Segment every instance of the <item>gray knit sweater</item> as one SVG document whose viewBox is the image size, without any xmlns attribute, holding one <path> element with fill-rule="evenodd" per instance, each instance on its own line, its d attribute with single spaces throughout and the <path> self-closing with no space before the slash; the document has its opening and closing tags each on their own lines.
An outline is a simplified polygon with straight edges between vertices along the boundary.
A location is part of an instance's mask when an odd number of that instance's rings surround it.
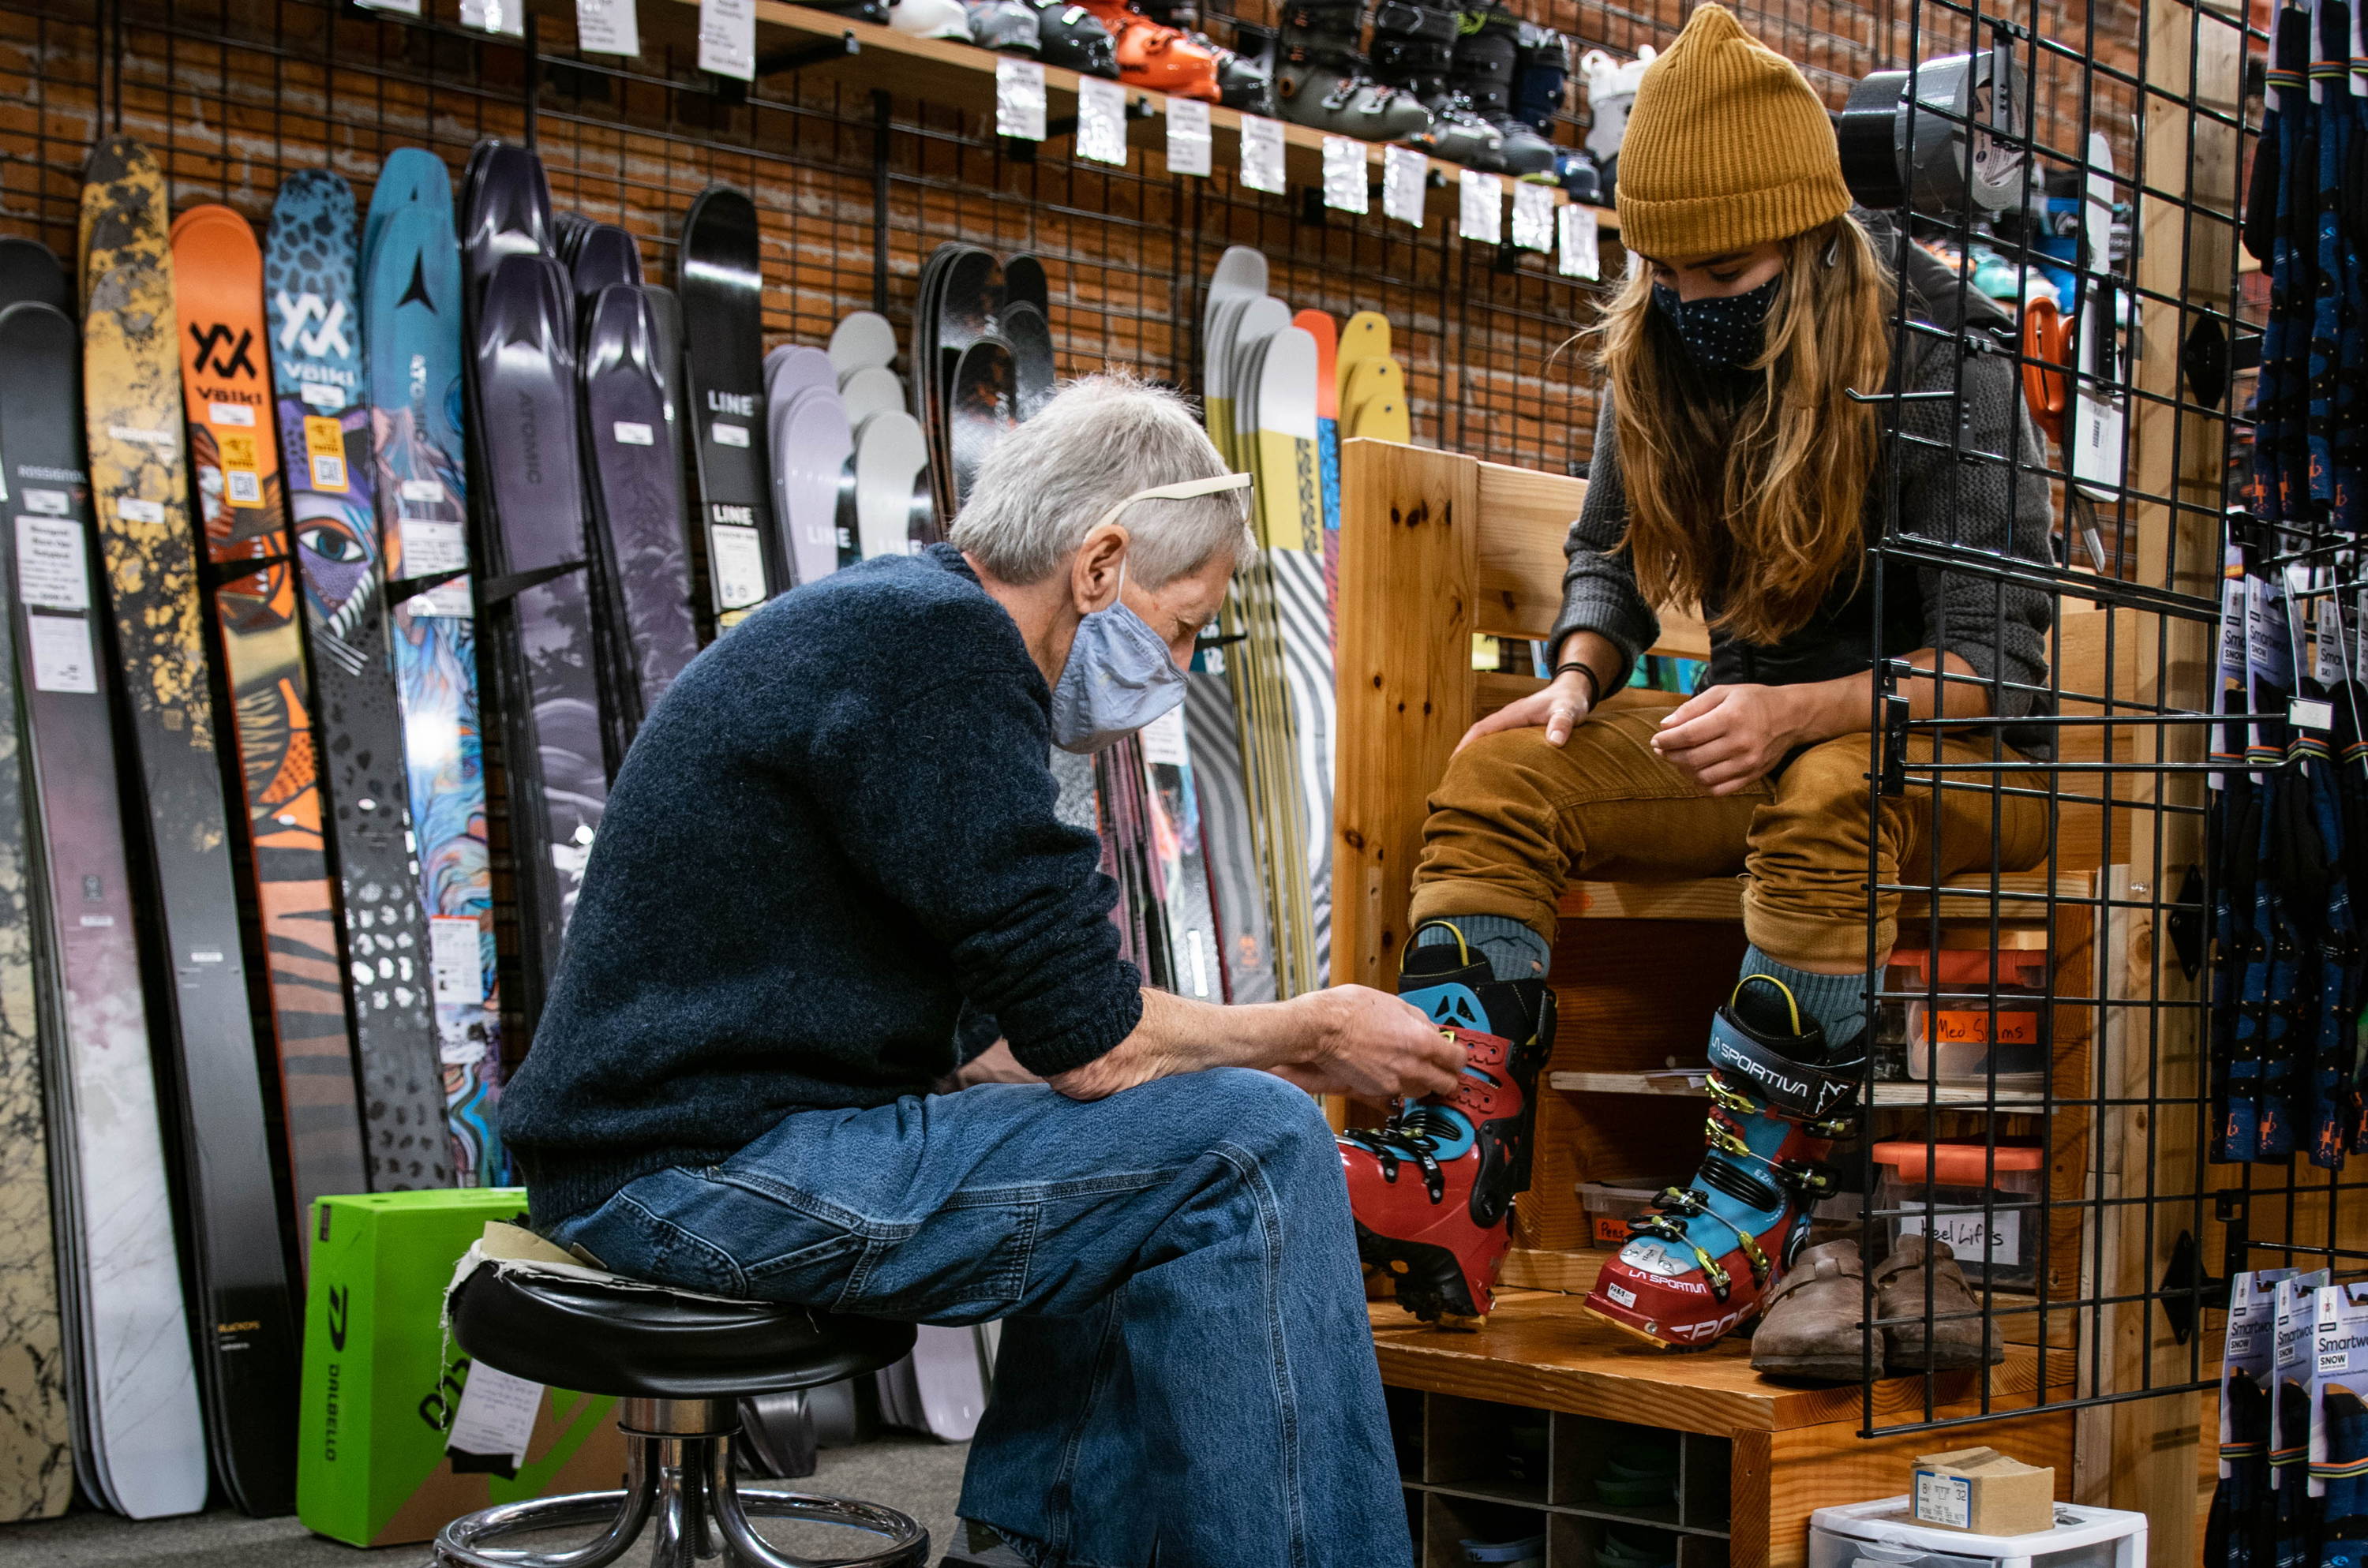
<svg viewBox="0 0 2368 1568">
<path fill-rule="evenodd" d="M 1956 392 L 1953 401 L 1904 401 L 1877 410 L 1887 426 L 1880 471 L 1869 487 L 1862 522 L 1868 539 L 1881 536 L 1896 493 L 1900 531 L 1965 549 L 2051 564 L 2052 514 L 2043 446 L 2028 417 L 2010 356 L 1968 348 L 1968 338 L 1995 345 L 2006 316 L 1989 301 L 1968 293 L 1960 311 L 1958 277 L 1925 252 L 1910 248 L 1906 292 L 1911 318 L 1955 332 L 1949 341 L 1915 332 L 1894 381 L 1908 392 Z M 1924 566 L 1889 574 L 1879 628 L 1873 600 L 1873 574 L 1844 574 L 1811 622 L 1775 644 L 1752 644 L 1713 630 L 1708 683 L 1799 684 L 1868 670 L 1877 647 L 1885 657 L 1933 646 L 1963 660 L 1991 686 L 1990 712 L 2010 719 L 2046 710 L 2046 698 L 2018 687 L 2044 687 L 2051 599 L 2041 591 L 1971 573 Z M 1615 645 L 1622 663 L 1609 690 L 1626 685 L 1635 660 L 1658 639 L 1659 624 L 1619 545 L 1629 520 L 1613 408 L 1607 393 L 1600 411 L 1588 492 L 1566 539 L 1564 601 L 1550 648 L 1573 631 L 1595 631 Z M 2017 725 L 2003 730 L 2007 742 L 2029 755 L 2048 755 L 2050 735 L 2043 726 Z"/>
</svg>

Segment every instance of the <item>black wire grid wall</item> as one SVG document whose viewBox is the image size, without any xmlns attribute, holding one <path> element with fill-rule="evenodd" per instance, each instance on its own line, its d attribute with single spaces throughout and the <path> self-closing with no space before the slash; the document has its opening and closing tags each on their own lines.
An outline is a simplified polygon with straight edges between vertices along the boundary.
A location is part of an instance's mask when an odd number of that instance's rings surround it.
<svg viewBox="0 0 2368 1568">
<path fill-rule="evenodd" d="M 714 179 L 752 190 L 763 217 L 768 338 L 818 343 L 848 311 L 877 308 L 905 327 L 928 252 L 951 238 L 1045 258 L 1062 373 L 1122 366 L 1193 389 L 1202 279 L 1227 244 L 1258 245 L 1292 305 L 1391 317 L 1417 439 L 1522 467 L 1581 472 L 1593 446 L 1594 378 L 1567 339 L 1589 321 L 1601 291 L 1552 275 L 1550 257 L 1492 251 L 1452 235 L 1452 191 L 1433 190 L 1425 230 L 1319 211 L 1304 199 L 1169 175 L 1156 151 L 1137 150 L 1124 170 L 1076 162 L 1065 142 L 1016 148 L 972 112 L 835 83 L 827 67 L 762 80 L 746 93 L 695 72 L 678 0 L 642 0 L 645 53 L 628 62 L 575 53 L 568 17 L 536 13 L 524 44 L 461 30 L 446 0 L 418 23 L 310 0 L 0 0 L 0 224 L 72 252 L 82 157 L 96 136 L 121 128 L 152 144 L 166 167 L 175 205 L 222 199 L 260 223 L 288 171 L 326 165 L 366 187 L 393 147 L 427 145 L 457 169 L 483 136 L 527 139 L 541 153 L 558 204 L 632 229 L 658 273 L 691 197 Z M 2176 370 L 2177 347 L 2206 321 L 2242 351 L 2260 315 L 2237 307 L 2237 170 L 2259 126 L 2241 73 L 2263 36 L 2244 16 L 2182 0 L 2036 0 L 1999 8 L 1959 0 L 1791 0 L 1736 9 L 1837 107 L 1867 71 L 2001 47 L 2019 63 L 2026 197 L 2054 176 L 2104 178 L 2133 243 L 2081 269 L 2085 288 L 2112 284 L 2138 321 L 2127 352 L 2084 388 L 2126 401 L 2123 479 L 2068 508 L 2062 455 L 2021 431 L 2003 453 L 1954 452 L 1967 465 L 2001 464 L 2043 477 L 2057 504 L 2055 563 L 2008 563 L 1969 546 L 1952 517 L 1894 517 L 1876 555 L 1877 592 L 1913 592 L 1915 573 L 1934 565 L 1995 584 L 2036 586 L 2055 603 L 2058 656 L 2043 690 L 2064 767 L 1943 771 L 1942 790 L 2038 794 L 2051 824 L 2040 875 L 1992 879 L 1975 916 L 1937 899 L 1902 942 L 2037 926 L 2054 949 L 2158 949 L 2184 894 L 2164 875 L 2200 858 L 2203 703 L 2226 472 L 2245 390 L 2208 401 Z M 1927 1377 L 1913 1393 L 1867 1392 L 1869 1429 L 1947 1423 L 2033 1403 L 2103 1403 L 2202 1386 L 2207 1335 L 2169 1331 L 2218 1307 L 2221 1224 L 2270 1174 L 2246 1167 L 2234 1199 L 2202 1161 L 2199 992 L 2168 960 L 2128 965 L 2107 985 L 2053 969 L 2043 1004 L 2056 1025 L 2058 1062 L 2037 1103 L 1995 1117 L 1889 1084 L 1871 1132 L 2044 1149 L 2050 1198 L 2032 1295 L 1985 1294 L 2017 1354 L 1991 1375 Z M 1525 15 L 1622 55 L 1675 36 L 1686 1 L 1533 0 Z M 2280 1226 L 2254 1200 L 2251 1234 L 2287 1233 L 2305 1217 L 2337 1247 L 2337 1181 L 2282 1175 Z M 1901 213 L 1915 234 L 1964 250 L 1977 237 L 1958 213 Z M 1887 750 L 1921 783 L 1934 772 L 1907 756 L 1916 725 L 1889 724 Z M 2102 662 L 2061 656 L 2079 614 Z M 2184 1274 L 2164 1264 L 2181 1233 L 2203 1248 Z M 1575 90 L 1559 140 L 1577 142 L 1588 111 Z M 2133 1312 L 2146 1320 L 2134 1361 L 2115 1335 Z M 1931 868 L 1899 867 L 1893 887 L 1930 883 Z M 2111 169 L 2090 160 L 2092 131 L 2112 150 Z M 1870 1244 L 1898 1213 L 1865 1216 Z M 2021 277 L 2034 257 L 2004 246 Z"/>
</svg>

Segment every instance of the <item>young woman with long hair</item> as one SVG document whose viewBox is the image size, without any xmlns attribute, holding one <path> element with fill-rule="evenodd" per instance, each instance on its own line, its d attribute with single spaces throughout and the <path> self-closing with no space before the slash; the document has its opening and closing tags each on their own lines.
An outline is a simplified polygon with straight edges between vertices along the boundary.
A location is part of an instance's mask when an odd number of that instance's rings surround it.
<svg viewBox="0 0 2368 1568">
<path fill-rule="evenodd" d="M 1868 549 L 1887 519 L 1953 546 L 2046 562 L 2052 514 L 2010 357 L 1976 351 L 2010 322 L 1920 250 L 1896 277 L 1844 187 L 1831 120 L 1797 70 L 1708 3 L 1643 77 L 1620 158 L 1617 201 L 1632 267 L 1594 338 L 1606 385 L 1584 509 L 1571 529 L 1551 685 L 1474 724 L 1431 798 L 1401 993 L 1419 1001 L 1469 983 L 1527 984 L 1545 974 L 1565 882 L 1743 877 L 1746 960 L 1734 987 L 1712 1030 L 1713 1149 L 1693 1183 L 1669 1192 L 1588 1298 L 1596 1312 L 1665 1346 L 1704 1345 L 1752 1316 L 1782 1271 L 1827 1145 L 1862 1072 L 1871 855 L 1878 884 L 2031 867 L 2045 851 L 2044 802 L 1978 785 L 1873 794 L 1876 656 L 1919 671 L 1896 684 L 1916 715 L 1994 722 L 1918 733 L 1911 763 L 2043 756 L 2044 733 L 2024 724 L 2044 688 L 2048 598 L 1986 574 L 1893 571 L 1878 610 Z M 1654 606 L 1699 606 L 1712 634 L 1707 678 L 1691 697 L 1629 687 L 1631 671 L 1659 634 Z M 1378 1195 L 1359 1207 L 1368 1258 L 1411 1278 L 1442 1233 L 1383 1222 Z M 1480 1311 L 1503 1240 L 1501 1221 L 1462 1251 L 1465 1288 Z M 1387 1136 L 1348 1143 L 1352 1192 L 1381 1189 Z M 1877 966 L 1895 943 L 1898 894 L 1873 898 Z"/>
</svg>

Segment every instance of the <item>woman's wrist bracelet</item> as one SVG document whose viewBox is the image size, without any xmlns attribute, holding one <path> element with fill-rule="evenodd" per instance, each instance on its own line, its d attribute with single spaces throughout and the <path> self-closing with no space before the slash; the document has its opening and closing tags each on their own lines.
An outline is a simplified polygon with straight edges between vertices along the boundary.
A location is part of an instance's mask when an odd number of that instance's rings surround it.
<svg viewBox="0 0 2368 1568">
<path fill-rule="evenodd" d="M 1555 666 L 1554 676 L 1558 677 L 1565 673 L 1575 671 L 1585 676 L 1588 687 L 1588 705 L 1590 709 L 1600 700 L 1600 679 L 1591 666 L 1583 661 L 1571 660 Z"/>
</svg>

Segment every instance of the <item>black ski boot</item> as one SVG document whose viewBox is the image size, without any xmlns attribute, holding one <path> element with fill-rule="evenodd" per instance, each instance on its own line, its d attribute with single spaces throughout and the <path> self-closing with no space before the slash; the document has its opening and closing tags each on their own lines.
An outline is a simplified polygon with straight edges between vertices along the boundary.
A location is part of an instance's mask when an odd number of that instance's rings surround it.
<svg viewBox="0 0 2368 1568">
<path fill-rule="evenodd" d="M 1362 13 L 1361 0 L 1296 0 L 1283 11 L 1275 87 L 1283 118 L 1316 130 L 1373 142 L 1404 141 L 1428 131 L 1432 118 L 1417 98 L 1372 80 L 1360 50 Z"/>
<path fill-rule="evenodd" d="M 1509 13 L 1492 7 L 1483 10 L 1467 10 L 1461 15 L 1462 31 L 1454 51 L 1452 84 L 1470 103 L 1474 112 L 1502 135 L 1500 156 L 1503 171 L 1519 177 L 1550 177 L 1556 158 L 1553 143 L 1512 113 L 1511 92 L 1519 48 L 1519 24 Z"/>
<path fill-rule="evenodd" d="M 1430 131 L 1406 139 L 1437 157 L 1487 172 L 1502 172 L 1503 134 L 1476 113 L 1471 102 L 1450 83 L 1460 27 L 1458 12 L 1398 0 L 1381 0 L 1373 18 L 1372 63 L 1376 79 L 1418 98 L 1433 118 Z"/>
</svg>

